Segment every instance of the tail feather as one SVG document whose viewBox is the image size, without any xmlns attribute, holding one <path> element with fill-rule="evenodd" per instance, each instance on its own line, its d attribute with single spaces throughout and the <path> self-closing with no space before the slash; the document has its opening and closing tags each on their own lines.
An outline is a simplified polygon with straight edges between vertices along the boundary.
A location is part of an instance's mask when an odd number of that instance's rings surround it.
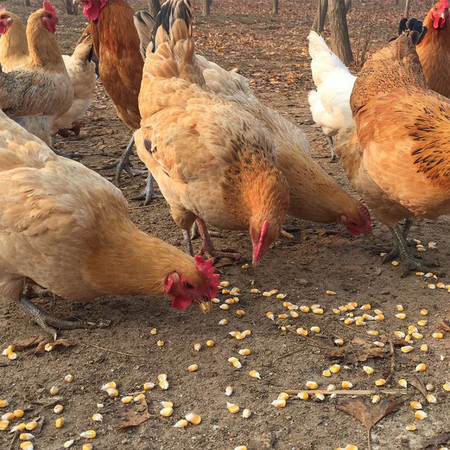
<svg viewBox="0 0 450 450">
<path fill-rule="evenodd" d="M 93 44 L 90 25 L 88 25 L 83 32 L 76 44 L 74 51 L 72 55 L 73 57 L 82 61 L 86 63 L 91 61 L 94 57 L 95 53 L 94 54 Z"/>
<path fill-rule="evenodd" d="M 140 51 L 142 56 L 145 61 L 147 51 L 149 44 L 153 43 L 153 32 L 156 22 L 152 15 L 146 11 L 143 10 L 136 13 L 134 19 L 135 26 L 137 30 L 139 36 L 140 42 Z M 150 48 L 150 52 L 154 52 L 153 44 Z"/>
</svg>

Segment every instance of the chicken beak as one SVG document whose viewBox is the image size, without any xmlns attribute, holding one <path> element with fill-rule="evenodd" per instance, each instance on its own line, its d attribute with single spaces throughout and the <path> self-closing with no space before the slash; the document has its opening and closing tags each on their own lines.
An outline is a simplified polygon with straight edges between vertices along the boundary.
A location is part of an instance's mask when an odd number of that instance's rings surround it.
<svg viewBox="0 0 450 450">
<path fill-rule="evenodd" d="M 445 19 L 445 11 L 441 13 L 440 16 L 441 19 Z"/>
</svg>

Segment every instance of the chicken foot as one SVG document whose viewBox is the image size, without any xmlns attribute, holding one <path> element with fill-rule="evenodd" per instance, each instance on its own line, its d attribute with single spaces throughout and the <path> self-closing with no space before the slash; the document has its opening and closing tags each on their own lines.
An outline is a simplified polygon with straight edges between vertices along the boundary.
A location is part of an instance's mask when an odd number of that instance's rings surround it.
<svg viewBox="0 0 450 450">
<path fill-rule="evenodd" d="M 93 328 L 103 328 L 109 326 L 110 322 L 108 321 L 97 323 L 81 321 L 71 321 L 62 319 L 47 313 L 34 304 L 31 300 L 24 295 L 22 295 L 18 300 L 18 304 L 27 312 L 31 315 L 35 322 L 48 334 L 56 341 L 58 330 L 63 329 Z"/>
<path fill-rule="evenodd" d="M 160 194 L 155 193 L 154 188 L 154 179 L 150 171 L 148 171 L 148 174 L 146 180 L 146 186 L 142 192 L 136 196 L 131 199 L 134 200 L 144 200 L 144 206 L 146 206 L 150 204 L 153 199 L 159 198 L 163 198 L 164 197 Z"/>
<path fill-rule="evenodd" d="M 200 254 L 215 258 L 218 257 L 225 258 L 229 258 L 235 260 L 239 260 L 241 257 L 239 253 L 232 249 L 216 250 L 213 244 L 205 222 L 204 223 L 203 219 L 197 218 L 196 221 L 197 228 L 202 240 L 202 248 Z"/>
<path fill-rule="evenodd" d="M 118 186 L 120 179 L 121 175 L 124 170 L 128 175 L 133 176 L 145 173 L 143 170 L 137 169 L 133 169 L 130 163 L 130 155 L 132 152 L 134 144 L 134 136 L 132 136 L 124 152 L 120 158 L 113 163 L 102 166 L 99 170 L 104 170 L 116 168 L 115 181 Z"/>
<path fill-rule="evenodd" d="M 337 156 L 335 152 L 334 145 L 334 143 L 332 137 L 327 135 L 326 137 L 329 145 L 330 146 L 331 156 L 331 161 L 333 162 L 337 160 Z"/>
<path fill-rule="evenodd" d="M 399 256 L 403 264 L 403 272 L 402 277 L 407 276 L 411 271 L 434 272 L 432 268 L 433 263 L 428 263 L 410 254 L 408 250 L 406 238 L 412 222 L 407 220 L 402 229 L 398 224 L 391 228 L 389 228 L 394 238 L 394 247 L 383 259 L 382 263 L 390 262 Z"/>
</svg>

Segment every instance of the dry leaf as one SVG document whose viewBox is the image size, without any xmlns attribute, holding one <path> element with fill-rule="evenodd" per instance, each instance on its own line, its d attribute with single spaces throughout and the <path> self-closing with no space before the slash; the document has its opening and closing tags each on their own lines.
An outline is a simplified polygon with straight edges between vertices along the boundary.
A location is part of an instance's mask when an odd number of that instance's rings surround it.
<svg viewBox="0 0 450 450">
<path fill-rule="evenodd" d="M 415 376 L 413 378 L 408 380 L 408 383 L 412 385 L 414 387 L 426 398 L 428 393 L 425 386 L 420 379 Z"/>
<path fill-rule="evenodd" d="M 399 409 L 403 405 L 403 401 L 398 399 L 389 401 L 388 400 L 384 400 L 376 404 L 359 399 L 354 399 L 342 405 L 337 405 L 337 408 L 356 418 L 365 426 L 368 431 L 378 422 L 389 414 Z"/>
<path fill-rule="evenodd" d="M 54 341 L 50 336 L 38 336 L 36 337 L 27 339 L 19 341 L 13 344 L 15 351 L 21 351 L 35 347 L 34 351 L 36 355 L 41 355 L 45 353 L 45 345 L 49 343 L 56 349 L 59 347 L 63 348 L 67 348 L 72 347 L 78 345 L 73 342 L 66 339 L 60 338 Z"/>
<path fill-rule="evenodd" d="M 135 427 L 141 424 L 150 418 L 151 416 L 148 410 L 148 406 L 145 398 L 143 398 L 138 401 L 131 404 L 125 405 L 120 402 L 121 409 L 120 413 L 121 417 L 120 417 L 113 426 L 117 429 L 122 430 L 126 429 L 130 427 Z"/>
<path fill-rule="evenodd" d="M 347 345 L 332 350 L 330 354 L 330 358 L 335 359 L 342 359 L 349 363 L 365 362 L 368 358 L 384 358 L 389 356 L 389 349 L 385 347 L 381 348 L 359 337 L 354 337 Z"/>
<path fill-rule="evenodd" d="M 433 449 L 439 447 L 441 447 L 441 445 L 447 445 L 450 441 L 450 432 L 445 432 L 440 434 L 429 440 L 424 448 L 427 449 Z"/>
</svg>

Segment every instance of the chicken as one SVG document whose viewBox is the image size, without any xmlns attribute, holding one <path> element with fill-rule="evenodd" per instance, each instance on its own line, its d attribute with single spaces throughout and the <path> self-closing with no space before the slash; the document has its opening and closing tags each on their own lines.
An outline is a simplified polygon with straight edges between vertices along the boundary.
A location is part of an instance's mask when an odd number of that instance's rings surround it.
<svg viewBox="0 0 450 450">
<path fill-rule="evenodd" d="M 428 29 L 427 33 L 422 41 L 417 47 L 417 51 L 426 81 L 429 88 L 447 97 L 450 97 L 450 25 L 449 0 L 441 0 L 436 3 L 428 13 L 423 23 Z"/>
<path fill-rule="evenodd" d="M 350 97 L 356 77 L 350 73 L 347 67 L 330 50 L 322 37 L 315 32 L 311 30 L 308 37 L 309 43 L 309 53 L 312 59 L 311 64 L 311 69 L 314 82 L 317 88 L 309 92 L 308 99 L 313 119 L 321 127 L 323 132 L 326 136 L 330 146 L 332 160 L 336 159 L 333 143 L 333 137 L 342 129 L 346 128 L 352 124 L 353 119 L 349 103 Z"/>
<path fill-rule="evenodd" d="M 404 265 L 404 276 L 412 269 L 427 272 L 431 270 L 423 261 L 411 256 L 408 252 L 405 239 L 409 228 L 410 220 L 424 218 L 433 219 L 450 212 L 450 101 L 446 98 L 427 88 L 414 43 L 419 42 L 418 32 L 412 31 L 409 36 L 402 35 L 386 47 L 378 51 L 366 62 L 355 83 L 350 102 L 356 125 L 340 132 L 337 136 L 336 150 L 342 161 L 348 177 L 355 188 L 374 213 L 374 217 L 389 227 L 395 240 L 395 247 L 384 261 L 389 261 L 400 256 Z M 398 222 L 407 218 L 404 231 L 400 229 Z"/>
<path fill-rule="evenodd" d="M 26 29 L 20 18 L 6 9 L 5 5 L 0 5 L 0 34 L 2 37 L 0 40 L 0 61 L 2 72 L 9 72 L 28 63 L 29 57 L 28 46 L 26 38 Z"/>
<path fill-rule="evenodd" d="M 359 202 L 354 199 L 345 191 L 311 158 L 309 142 L 303 132 L 278 113 L 260 103 L 251 90 L 248 80 L 234 71 L 227 71 L 199 55 L 195 55 L 195 62 L 204 80 L 204 84 L 196 86 L 196 90 L 201 89 L 210 94 L 213 99 L 217 98 L 237 107 L 241 111 L 245 111 L 253 117 L 252 123 L 257 123 L 257 128 L 267 130 L 275 146 L 275 163 L 278 169 L 282 171 L 284 176 L 288 183 L 290 200 L 288 214 L 301 219 L 324 223 L 343 223 L 352 235 L 371 234 L 371 220 L 367 209 Z M 154 44 L 149 42 L 148 33 L 141 33 L 140 38 L 148 40 L 142 44 L 151 50 Z"/>
<path fill-rule="evenodd" d="M 65 113 L 71 106 L 73 99 L 73 89 L 54 35 L 58 21 L 56 11 L 50 2 L 44 1 L 43 7 L 29 16 L 26 33 L 29 57 L 24 63 L 8 73 L 0 71 L 0 107 L 6 114 L 26 127 L 49 144 L 52 129 L 55 119 Z M 17 20 L 1 19 L 8 23 L 17 25 Z M 7 16 L 10 14 L 3 10 L 0 17 Z M 36 118 L 30 119 L 30 116 L 41 116 Z M 23 45 L 19 46 L 23 49 Z"/>
<path fill-rule="evenodd" d="M 83 326 L 87 324 L 62 320 L 51 316 L 40 310 L 23 295 L 25 284 L 30 280 L 69 300 L 78 301 L 89 301 L 104 295 L 156 295 L 165 294 L 173 298 L 172 307 L 183 309 L 195 302 L 206 307 L 217 292 L 219 274 L 215 274 L 211 259 L 207 262 L 200 256 L 192 257 L 163 241 L 142 232 L 131 221 L 126 200 L 118 189 L 99 175 L 77 162 L 56 156 L 43 142 L 9 119 L 0 110 L 0 296 L 18 302 L 28 311 L 45 331 L 53 335 L 56 328 L 62 329 Z"/>
<path fill-rule="evenodd" d="M 53 128 L 53 134 L 57 132 L 63 135 L 67 135 L 70 128 L 78 136 L 80 132 L 80 125 L 79 121 L 85 114 L 91 104 L 95 89 L 96 79 L 95 68 L 95 64 L 92 60 L 93 51 L 92 38 L 90 32 L 90 26 L 88 26 L 83 33 L 77 44 L 73 53 L 71 56 L 63 55 L 63 59 L 74 90 L 74 99 L 72 105 L 69 110 L 55 121 Z"/>
<path fill-rule="evenodd" d="M 241 230 L 249 229 L 253 247 L 253 265 L 257 264 L 264 253 L 279 235 L 289 204 L 288 186 L 284 176 L 275 166 L 275 151 L 274 142 L 268 130 L 246 110 L 203 89 L 205 82 L 195 56 L 192 36 L 191 9 L 189 0 L 175 0 L 164 3 L 158 18 L 155 40 L 155 53 L 147 52 L 139 100 L 139 106 L 142 116 L 141 127 L 135 134 L 138 155 L 150 170 L 171 207 L 172 216 L 185 235 L 188 252 L 192 252 L 188 230 L 196 220 L 203 243 L 202 252 L 214 256 L 237 256 L 231 252 L 217 252 L 211 243 L 205 222 L 221 229 Z"/>
<path fill-rule="evenodd" d="M 139 128 L 141 118 L 138 105 L 138 96 L 142 78 L 143 60 L 140 51 L 140 42 L 134 23 L 134 11 L 126 0 L 75 0 L 83 5 L 83 13 L 90 22 L 94 50 L 99 60 L 99 75 L 106 90 L 114 104 L 118 116 L 132 131 Z M 132 175 L 140 173 L 130 166 L 129 159 L 135 139 L 132 137 L 122 157 L 115 164 L 103 168 L 116 167 L 116 183 L 118 183 L 123 170 Z M 146 190 L 138 199 L 145 198 L 146 205 L 154 198 L 158 196 L 153 193 L 153 179 L 149 173 Z"/>
</svg>

